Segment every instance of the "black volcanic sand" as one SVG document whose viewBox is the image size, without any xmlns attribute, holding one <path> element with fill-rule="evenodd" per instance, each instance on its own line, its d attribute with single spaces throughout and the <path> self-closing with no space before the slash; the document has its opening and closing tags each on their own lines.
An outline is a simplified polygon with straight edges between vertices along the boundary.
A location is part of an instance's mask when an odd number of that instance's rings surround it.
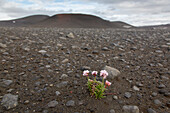
<svg viewBox="0 0 170 113">
<path fill-rule="evenodd" d="M 9 93 L 13 95 L 18 95 L 18 105 L 10 109 L 5 108 L 4 105 L 0 105 L 0 112 L 5 113 L 33 113 L 31 112 L 56 113 L 109 113 L 113 108 L 116 113 L 122 113 L 124 105 L 137 105 L 141 113 L 147 113 L 148 109 L 150 108 L 158 113 L 170 113 L 170 70 L 170 30 L 161 30 L 130 29 L 126 30 L 116 29 L 73 29 L 43 28 L 10 28 L 0 27 L 0 80 L 12 80 L 12 84 L 5 85 L 1 81 L 0 88 L 0 101 L 2 101 L 4 95 Z M 87 69 L 99 71 L 106 65 L 113 67 L 119 70 L 121 73 L 115 80 L 108 80 L 112 82 L 112 84 L 106 92 L 115 94 L 109 95 L 105 98 L 98 100 L 93 97 L 90 97 L 86 84 L 86 78 L 82 76 L 83 69 Z M 67 84 L 60 87 L 58 84 L 66 80 Z M 48 106 L 48 103 L 55 100 L 56 105 Z M 132 95 L 127 98 L 124 94 L 128 92 Z M 134 90 L 133 86 L 139 87 L 139 91 Z M 45 50 L 47 53 L 40 53 L 39 50 Z M 73 103 L 69 106 L 67 102 L 71 100 Z M 66 36 L 70 33 L 74 33 L 74 36 Z M 56 91 L 60 91 L 61 95 L 56 95 Z"/>
</svg>

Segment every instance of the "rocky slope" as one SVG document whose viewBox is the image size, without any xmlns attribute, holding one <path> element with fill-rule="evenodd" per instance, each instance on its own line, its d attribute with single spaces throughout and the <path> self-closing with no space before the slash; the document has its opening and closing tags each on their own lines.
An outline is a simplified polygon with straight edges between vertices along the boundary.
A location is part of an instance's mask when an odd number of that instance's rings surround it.
<svg viewBox="0 0 170 113">
<path fill-rule="evenodd" d="M 36 26 L 42 26 L 51 27 L 68 28 L 124 28 L 124 26 L 128 26 L 132 27 L 131 25 L 121 22 L 112 22 L 104 20 L 101 18 L 96 16 L 83 14 L 59 14 L 55 15 L 35 25 Z"/>
<path fill-rule="evenodd" d="M 128 24 L 124 22 L 118 21 L 112 22 L 108 21 L 96 16 L 84 14 L 58 14 L 50 17 L 46 15 L 35 15 L 22 18 L 8 21 L 0 21 L 0 26 L 4 26 L 16 27 L 20 26 L 21 27 L 25 26 L 30 27 L 30 26 L 39 27 L 49 27 L 66 28 L 129 28 L 134 26 Z"/>
<path fill-rule="evenodd" d="M 57 112 L 62 113 L 124 113 L 169 113 L 170 109 L 170 75 L 170 58 L 169 54 L 170 48 L 170 30 L 156 30 L 134 29 L 125 30 L 107 29 L 72 29 L 42 28 L 10 28 L 0 27 L 0 99 L 1 103 L 0 108 L 0 112 L 5 113 L 11 113 L 15 112 L 30 113 L 34 112 L 47 113 Z M 86 78 L 81 75 L 84 69 L 100 71 L 106 66 L 110 66 L 119 70 L 120 74 L 115 79 L 106 79 L 113 83 L 106 92 L 106 98 L 98 100 L 93 97 L 90 97 L 86 84 Z"/>
<path fill-rule="evenodd" d="M 0 21 L 0 26 L 3 27 L 8 27 L 6 26 L 10 27 L 14 27 L 25 26 L 29 26 L 35 24 L 44 20 L 50 17 L 46 15 L 32 15 L 34 16 L 30 16 L 17 19 L 6 21 Z"/>
</svg>

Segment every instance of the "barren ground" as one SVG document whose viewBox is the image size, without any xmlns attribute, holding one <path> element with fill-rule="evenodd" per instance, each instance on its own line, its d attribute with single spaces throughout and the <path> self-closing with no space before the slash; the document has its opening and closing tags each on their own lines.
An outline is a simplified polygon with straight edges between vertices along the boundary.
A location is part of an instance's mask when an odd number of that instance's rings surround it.
<svg viewBox="0 0 170 113">
<path fill-rule="evenodd" d="M 123 105 L 134 105 L 138 107 L 141 113 L 155 113 L 153 112 L 149 112 L 150 108 L 157 113 L 170 113 L 170 43 L 170 30 L 159 30 L 131 29 L 127 30 L 115 29 L 69 29 L 47 28 L 14 28 L 0 27 L 0 100 L 2 105 L 0 105 L 0 112 L 5 113 L 30 113 L 34 112 L 53 113 L 108 113 L 114 110 L 117 113 L 123 113 Z M 108 80 L 113 83 L 106 92 L 115 94 L 109 95 L 105 98 L 98 100 L 93 97 L 90 97 L 86 84 L 86 78 L 82 76 L 83 69 L 86 69 L 100 71 L 106 65 L 118 69 L 121 73 L 115 80 Z M 2 101 L 5 94 L 18 95 L 17 105 L 9 109 L 5 107 Z M 134 86 L 138 87 L 140 91 L 134 90 Z M 5 82 L 10 82 L 4 80 L 11 80 L 10 84 L 5 84 Z M 73 33 L 73 36 L 66 36 L 70 33 Z M 56 94 L 56 90 L 61 93 L 58 95 Z M 61 84 L 64 80 L 66 84 Z M 67 104 L 72 100 L 70 105 Z M 48 104 L 53 101 L 52 105 Z"/>
</svg>

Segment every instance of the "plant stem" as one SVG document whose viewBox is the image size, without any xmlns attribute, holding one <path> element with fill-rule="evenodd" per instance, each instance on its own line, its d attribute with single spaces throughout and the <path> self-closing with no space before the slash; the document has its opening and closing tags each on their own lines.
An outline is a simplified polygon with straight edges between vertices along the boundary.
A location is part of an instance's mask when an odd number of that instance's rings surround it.
<svg viewBox="0 0 170 113">
<path fill-rule="evenodd" d="M 103 86 L 104 84 L 104 77 L 102 80 Z"/>
<path fill-rule="evenodd" d="M 96 75 L 95 77 L 95 82 L 96 80 Z"/>
<path fill-rule="evenodd" d="M 107 93 L 104 95 L 116 95 L 116 93 Z"/>
</svg>

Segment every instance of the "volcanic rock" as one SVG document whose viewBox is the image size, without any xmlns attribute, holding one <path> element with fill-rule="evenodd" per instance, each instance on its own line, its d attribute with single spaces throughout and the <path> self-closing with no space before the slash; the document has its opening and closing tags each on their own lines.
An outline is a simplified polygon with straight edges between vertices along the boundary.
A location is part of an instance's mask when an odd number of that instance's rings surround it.
<svg viewBox="0 0 170 113">
<path fill-rule="evenodd" d="M 123 109 L 124 113 L 139 113 L 139 108 L 136 106 L 129 105 L 125 105 L 124 107 L 123 105 Z"/>
<path fill-rule="evenodd" d="M 108 78 L 109 79 L 113 79 L 119 75 L 120 73 L 120 71 L 114 68 L 109 66 L 105 66 L 104 69 L 105 70 L 107 71 L 109 75 Z"/>
<path fill-rule="evenodd" d="M 13 95 L 9 93 L 10 94 L 6 94 L 4 95 L 2 100 L 1 103 L 5 108 L 6 106 L 6 109 L 10 109 L 16 107 L 18 104 L 18 95 Z"/>
</svg>

